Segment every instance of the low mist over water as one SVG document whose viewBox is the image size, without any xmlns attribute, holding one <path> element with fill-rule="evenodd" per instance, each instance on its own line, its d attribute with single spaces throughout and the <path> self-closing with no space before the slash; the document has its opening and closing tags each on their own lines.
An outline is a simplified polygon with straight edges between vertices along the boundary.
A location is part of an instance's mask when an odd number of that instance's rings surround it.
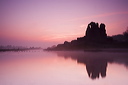
<svg viewBox="0 0 128 85">
<path fill-rule="evenodd" d="M 54 51 L 50 52 L 39 50 L 30 50 L 32 51 L 28 51 L 20 52 L 22 51 L 16 52 L 0 52 L 0 85 L 127 85 L 128 83 L 127 78 L 128 80 L 128 53 L 126 52 L 94 52 L 74 51 Z"/>
</svg>

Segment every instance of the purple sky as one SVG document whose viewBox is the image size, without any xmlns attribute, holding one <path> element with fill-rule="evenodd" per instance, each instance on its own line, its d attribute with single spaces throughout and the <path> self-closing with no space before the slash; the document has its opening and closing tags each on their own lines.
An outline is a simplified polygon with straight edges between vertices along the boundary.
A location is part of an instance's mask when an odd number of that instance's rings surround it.
<svg viewBox="0 0 128 85">
<path fill-rule="evenodd" d="M 126 29 L 128 25 L 128 0 L 0 0 L 0 45 L 7 45 L 11 44 L 12 45 L 33 46 L 38 46 L 45 47 L 60 43 L 63 43 L 65 40 L 70 41 L 77 38 L 77 37 L 81 37 L 84 36 L 87 25 L 89 23 L 92 21 L 100 23 L 105 23 L 106 25 L 107 34 L 111 36 L 111 35 L 122 34 Z"/>
</svg>

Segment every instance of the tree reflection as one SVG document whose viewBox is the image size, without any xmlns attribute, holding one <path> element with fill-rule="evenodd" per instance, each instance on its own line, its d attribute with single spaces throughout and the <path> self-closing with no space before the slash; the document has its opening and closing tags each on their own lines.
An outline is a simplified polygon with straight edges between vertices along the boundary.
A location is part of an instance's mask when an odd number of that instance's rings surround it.
<svg viewBox="0 0 128 85">
<path fill-rule="evenodd" d="M 86 70 L 88 74 L 88 75 L 91 79 L 95 79 L 101 77 L 99 76 L 103 77 L 101 78 L 106 77 L 107 63 L 116 63 L 125 65 L 127 68 L 128 64 L 128 53 L 113 53 L 109 52 L 111 53 L 103 52 L 80 52 L 72 51 L 74 52 L 70 51 L 72 52 L 66 51 L 67 52 L 61 51 L 56 51 L 57 55 L 63 57 L 67 58 L 71 57 L 69 58 L 73 59 L 77 61 L 77 63 L 81 63 L 86 65 Z"/>
</svg>

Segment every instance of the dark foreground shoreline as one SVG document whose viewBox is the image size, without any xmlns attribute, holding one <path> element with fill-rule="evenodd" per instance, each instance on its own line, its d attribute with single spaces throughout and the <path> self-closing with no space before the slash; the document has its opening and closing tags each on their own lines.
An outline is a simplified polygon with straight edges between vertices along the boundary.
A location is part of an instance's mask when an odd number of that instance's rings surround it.
<svg viewBox="0 0 128 85">
<path fill-rule="evenodd" d="M 31 50 L 29 49 L 0 49 L 0 52 L 13 51 L 22 51 Z"/>
<path fill-rule="evenodd" d="M 128 52 L 128 48 L 123 49 L 125 48 L 120 48 L 116 49 L 114 48 L 110 48 L 108 49 L 88 49 L 83 51 L 88 52 Z"/>
<path fill-rule="evenodd" d="M 85 49 L 71 50 L 52 50 L 44 49 L 44 51 L 78 51 L 91 52 L 128 52 L 128 48 L 104 48 L 106 49 L 102 48 L 91 48 L 93 49 L 89 48 L 91 49 Z"/>
<path fill-rule="evenodd" d="M 128 48 L 92 48 L 88 49 L 81 49 L 67 50 L 62 49 L 64 50 L 55 50 L 41 49 L 0 49 L 0 52 L 6 52 L 11 51 L 15 52 L 22 51 L 34 50 L 38 50 L 49 51 L 78 51 L 91 52 L 128 52 Z"/>
<path fill-rule="evenodd" d="M 31 49 L 27 48 L 29 49 L 0 49 L 0 52 L 6 52 L 11 51 L 15 52 L 22 51 L 35 50 L 40 50 L 38 49 L 43 50 L 40 48 Z"/>
</svg>

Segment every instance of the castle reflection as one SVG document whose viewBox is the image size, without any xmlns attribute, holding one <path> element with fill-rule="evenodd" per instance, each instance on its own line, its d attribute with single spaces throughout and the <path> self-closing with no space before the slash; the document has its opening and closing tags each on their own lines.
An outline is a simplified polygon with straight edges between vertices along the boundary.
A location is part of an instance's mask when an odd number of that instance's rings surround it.
<svg viewBox="0 0 128 85">
<path fill-rule="evenodd" d="M 91 79 L 95 79 L 100 77 L 99 76 L 103 77 L 101 78 L 106 77 L 107 63 L 116 63 L 125 65 L 127 68 L 128 64 L 128 53 L 117 53 L 119 52 L 115 53 L 111 52 L 110 53 L 106 52 L 82 52 L 78 51 L 80 52 L 74 51 L 56 51 L 57 55 L 62 57 L 69 58 L 73 59 L 77 61 L 77 63 L 81 63 L 86 65 L 86 70 L 88 74 L 88 75 Z"/>
<path fill-rule="evenodd" d="M 106 75 L 107 61 L 104 59 L 89 59 L 86 61 L 87 60 L 83 61 L 78 61 L 85 64 L 86 64 L 86 69 L 89 77 L 93 79 L 98 78 L 99 78 L 100 73 L 102 77 L 105 77 Z"/>
</svg>

